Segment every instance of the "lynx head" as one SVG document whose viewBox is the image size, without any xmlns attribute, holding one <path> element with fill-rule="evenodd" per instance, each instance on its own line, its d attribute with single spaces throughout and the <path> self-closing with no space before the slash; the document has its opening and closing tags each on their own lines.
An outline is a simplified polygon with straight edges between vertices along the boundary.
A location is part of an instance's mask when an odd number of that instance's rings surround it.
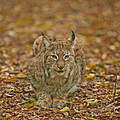
<svg viewBox="0 0 120 120">
<path fill-rule="evenodd" d="M 69 76 L 66 74 L 69 74 L 71 70 L 72 71 L 74 64 L 74 43 L 75 35 L 73 31 L 72 32 L 72 36 L 67 40 L 58 40 L 51 42 L 44 36 L 43 36 L 42 40 L 45 48 L 44 61 L 44 65 L 49 75 L 51 74 L 56 75 L 54 74 L 59 75 L 64 75 Z"/>
</svg>

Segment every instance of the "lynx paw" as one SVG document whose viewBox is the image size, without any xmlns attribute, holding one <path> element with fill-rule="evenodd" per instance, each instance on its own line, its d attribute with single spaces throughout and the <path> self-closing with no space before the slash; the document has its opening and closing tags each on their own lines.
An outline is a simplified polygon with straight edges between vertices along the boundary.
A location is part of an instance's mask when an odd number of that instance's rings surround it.
<svg viewBox="0 0 120 120">
<path fill-rule="evenodd" d="M 59 100 L 54 100 L 52 107 L 64 107 L 66 103 L 66 101 L 65 100 L 61 100 L 57 99 Z"/>
<path fill-rule="evenodd" d="M 44 94 L 39 94 L 39 95 L 36 105 L 37 105 L 41 107 L 51 107 L 52 105 L 52 101 L 49 95 L 42 93 Z"/>
<path fill-rule="evenodd" d="M 51 107 L 51 104 L 49 104 L 43 101 L 37 101 L 36 105 L 40 107 L 47 107 L 47 108 Z"/>
</svg>

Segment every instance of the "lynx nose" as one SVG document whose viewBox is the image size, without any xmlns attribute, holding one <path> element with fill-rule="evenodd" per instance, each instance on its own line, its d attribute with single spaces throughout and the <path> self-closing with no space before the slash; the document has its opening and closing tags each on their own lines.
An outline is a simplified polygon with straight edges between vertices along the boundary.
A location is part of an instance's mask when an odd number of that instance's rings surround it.
<svg viewBox="0 0 120 120">
<path fill-rule="evenodd" d="M 61 59 L 63 58 L 59 58 L 59 60 L 57 62 L 57 67 L 60 68 L 58 69 L 62 71 L 64 68 L 65 64 L 63 60 Z"/>
<path fill-rule="evenodd" d="M 65 66 L 58 66 L 58 67 L 61 71 L 64 67 Z"/>
</svg>

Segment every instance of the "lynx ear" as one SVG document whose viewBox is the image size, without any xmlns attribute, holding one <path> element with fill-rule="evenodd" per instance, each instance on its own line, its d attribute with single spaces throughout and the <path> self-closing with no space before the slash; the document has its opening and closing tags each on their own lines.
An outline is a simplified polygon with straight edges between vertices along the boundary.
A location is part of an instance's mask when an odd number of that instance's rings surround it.
<svg viewBox="0 0 120 120">
<path fill-rule="evenodd" d="M 44 36 L 43 35 L 42 40 L 44 45 L 47 50 L 50 45 L 49 40 Z"/>
<path fill-rule="evenodd" d="M 38 37 L 34 42 L 33 47 L 33 55 L 36 56 L 41 50 L 42 40 L 42 36 Z"/>
<path fill-rule="evenodd" d="M 69 41 L 73 42 L 75 38 L 75 35 L 73 31 L 72 32 L 71 38 L 70 36 L 68 39 Z"/>
</svg>

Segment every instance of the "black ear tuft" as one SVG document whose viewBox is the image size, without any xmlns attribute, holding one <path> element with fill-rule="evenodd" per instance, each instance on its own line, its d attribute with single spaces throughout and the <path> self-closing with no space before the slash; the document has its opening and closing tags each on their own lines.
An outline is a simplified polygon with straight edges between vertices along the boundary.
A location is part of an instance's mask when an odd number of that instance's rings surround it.
<svg viewBox="0 0 120 120">
<path fill-rule="evenodd" d="M 72 34 L 70 38 L 68 38 L 68 40 L 73 41 L 74 41 L 75 37 L 75 35 L 73 31 L 72 30 Z"/>
</svg>

